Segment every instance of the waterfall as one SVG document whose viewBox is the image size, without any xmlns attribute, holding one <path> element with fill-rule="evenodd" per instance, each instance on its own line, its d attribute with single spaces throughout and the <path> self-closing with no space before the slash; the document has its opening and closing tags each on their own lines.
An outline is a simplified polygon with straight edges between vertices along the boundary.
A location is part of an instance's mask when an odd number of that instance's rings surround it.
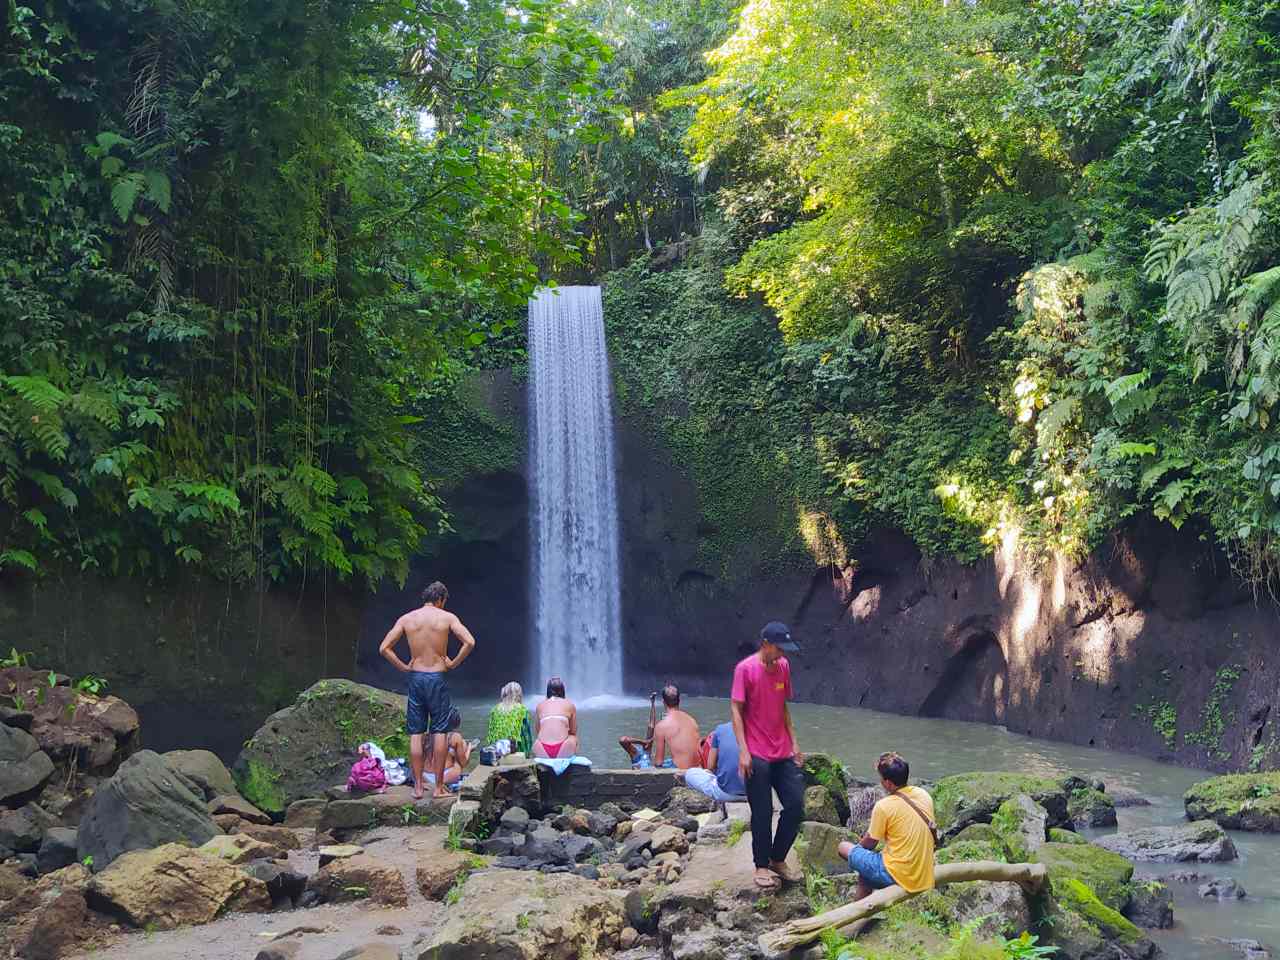
<svg viewBox="0 0 1280 960">
<path fill-rule="evenodd" d="M 531 530 L 531 583 L 534 607 L 533 642 L 538 673 L 531 689 L 540 692 L 549 676 L 562 676 L 569 697 L 579 702 L 592 696 L 622 693 L 622 683 L 618 532 L 610 380 L 599 286 L 569 286 L 539 290 L 529 305 Z"/>
</svg>

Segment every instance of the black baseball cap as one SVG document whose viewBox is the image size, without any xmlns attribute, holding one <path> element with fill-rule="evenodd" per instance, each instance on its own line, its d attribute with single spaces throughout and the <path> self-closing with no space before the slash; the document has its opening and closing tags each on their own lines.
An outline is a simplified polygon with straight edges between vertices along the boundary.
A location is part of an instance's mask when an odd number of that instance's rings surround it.
<svg viewBox="0 0 1280 960">
<path fill-rule="evenodd" d="M 762 628 L 760 636 L 762 642 L 768 641 L 787 653 L 799 653 L 801 648 L 797 641 L 793 640 L 789 626 L 779 621 L 771 621 Z"/>
</svg>

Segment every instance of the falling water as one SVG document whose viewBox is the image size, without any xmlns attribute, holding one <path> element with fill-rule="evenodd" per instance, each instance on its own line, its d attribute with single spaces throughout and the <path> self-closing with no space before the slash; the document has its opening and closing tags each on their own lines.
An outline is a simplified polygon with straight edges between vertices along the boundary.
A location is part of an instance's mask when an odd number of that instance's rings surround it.
<svg viewBox="0 0 1280 960">
<path fill-rule="evenodd" d="M 568 695 L 579 702 L 590 697 L 622 692 L 617 509 L 614 466 L 611 390 L 599 286 L 570 286 L 540 290 L 529 304 L 530 410 L 532 510 L 532 586 L 535 609 L 533 639 L 538 672 L 533 688 L 539 691 L 548 677 L 559 674 L 565 681 Z"/>
</svg>

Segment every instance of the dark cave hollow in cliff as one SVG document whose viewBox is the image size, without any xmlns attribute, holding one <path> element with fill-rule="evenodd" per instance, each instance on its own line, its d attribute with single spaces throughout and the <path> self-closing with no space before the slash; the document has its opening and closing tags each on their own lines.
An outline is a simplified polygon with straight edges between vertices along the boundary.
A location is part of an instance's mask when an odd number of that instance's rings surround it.
<svg viewBox="0 0 1280 960">
<path fill-rule="evenodd" d="M 989 723 L 1004 723 L 1008 681 L 1006 659 L 995 635 L 989 631 L 977 631 L 966 637 L 959 650 L 948 659 L 941 676 L 917 712 L 920 716 Z"/>
</svg>

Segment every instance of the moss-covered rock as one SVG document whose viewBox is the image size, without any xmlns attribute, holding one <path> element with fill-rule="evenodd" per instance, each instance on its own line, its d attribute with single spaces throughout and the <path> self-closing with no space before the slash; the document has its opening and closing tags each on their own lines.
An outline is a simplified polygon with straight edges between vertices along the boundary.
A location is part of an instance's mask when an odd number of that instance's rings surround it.
<svg viewBox="0 0 1280 960">
<path fill-rule="evenodd" d="M 1058 948 L 1057 960 L 1119 960 L 1124 957 L 1133 960 L 1147 960 L 1157 954 L 1156 946 L 1124 917 L 1101 902 L 1085 884 L 1077 880 L 1067 879 L 1053 884 L 1053 904 L 1045 919 L 1050 943 Z"/>
<path fill-rule="evenodd" d="M 955 839 L 936 851 L 936 862 L 940 864 L 986 860 L 1001 862 L 1008 862 L 1008 856 L 1004 846 L 997 841 L 985 840 L 969 840 Z"/>
<path fill-rule="evenodd" d="M 979 772 L 946 777 L 936 783 L 934 790 L 935 811 L 940 830 L 947 835 L 954 835 L 972 823 L 989 823 L 1001 804 L 1017 794 L 1025 794 L 1045 808 L 1049 826 L 1062 826 L 1068 822 L 1067 805 L 1067 791 L 1060 782 L 1052 779 L 1012 773 Z"/>
<path fill-rule="evenodd" d="M 1225 775 L 1211 778 L 1193 785 L 1183 797 L 1187 817 L 1192 820 L 1213 820 L 1225 828 L 1249 831 L 1280 832 L 1280 770 L 1265 773 Z"/>
<path fill-rule="evenodd" d="M 405 697 L 345 679 L 323 679 L 302 693 L 294 704 L 272 715 L 245 745 L 232 771 L 240 793 L 258 808 L 272 814 L 281 814 L 295 800 L 322 796 L 327 788 L 344 783 L 360 742 L 377 741 L 393 756 L 407 755 L 407 741 L 404 733 Z"/>
<path fill-rule="evenodd" d="M 1081 835 L 1071 830 L 1055 827 L 1051 827 L 1048 831 L 1048 838 L 1051 842 L 1081 845 L 1089 842 Z"/>
<path fill-rule="evenodd" d="M 1122 911 L 1131 897 L 1130 883 L 1135 866 L 1124 857 L 1092 844 L 1050 842 L 1044 844 L 1036 853 L 1036 859 L 1046 866 L 1050 880 L 1056 891 L 1059 881 L 1078 880 L 1088 886 L 1101 901 L 1114 911 Z"/>
<path fill-rule="evenodd" d="M 824 753 L 806 754 L 802 770 L 806 786 L 810 787 L 819 785 L 827 789 L 836 820 L 822 821 L 845 825 L 850 817 L 850 807 L 848 799 L 849 781 L 846 771 L 840 762 Z M 806 815 L 806 819 L 822 819 L 817 817 L 810 817 Z"/>
<path fill-rule="evenodd" d="M 1104 793 L 1090 786 L 1076 788 L 1070 792 L 1068 798 L 1068 816 L 1075 827 L 1092 827 L 1113 826 L 1117 824 L 1116 809 L 1113 801 Z"/>
<path fill-rule="evenodd" d="M 1011 862 L 1025 862 L 1030 860 L 1034 854 L 1046 841 L 1048 815 L 1043 807 L 1025 794 L 1020 793 L 1003 802 L 992 817 L 991 825 L 1008 851 Z"/>
<path fill-rule="evenodd" d="M 1139 927 L 1148 928 L 1165 929 L 1171 927 L 1174 921 L 1173 901 L 1170 889 L 1163 881 L 1152 878 L 1135 881 L 1132 885 L 1132 896 L 1129 903 L 1123 911 L 1124 916 Z"/>
<path fill-rule="evenodd" d="M 803 820 L 824 823 L 839 827 L 844 825 L 827 787 L 820 785 L 806 787 L 804 794 L 804 809 Z"/>
<path fill-rule="evenodd" d="M 999 845 L 1003 843 L 998 832 L 990 823 L 975 823 L 968 826 L 953 836 L 948 843 L 952 844 L 963 841 L 986 841 Z"/>
</svg>

